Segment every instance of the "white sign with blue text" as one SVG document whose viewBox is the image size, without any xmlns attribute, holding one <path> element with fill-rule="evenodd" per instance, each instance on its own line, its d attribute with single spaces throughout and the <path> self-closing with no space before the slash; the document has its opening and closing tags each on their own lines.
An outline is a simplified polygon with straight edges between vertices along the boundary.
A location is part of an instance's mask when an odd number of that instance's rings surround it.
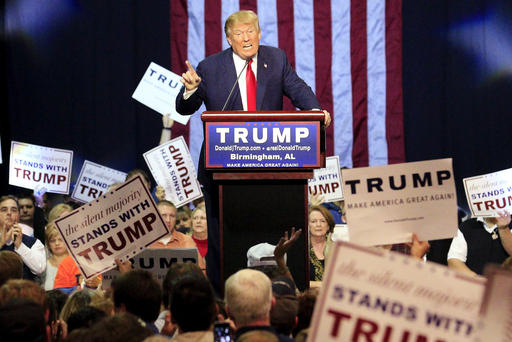
<svg viewBox="0 0 512 342">
<path fill-rule="evenodd" d="M 172 119 L 186 126 L 190 116 L 179 115 L 175 107 L 175 100 L 183 84 L 179 81 L 182 77 L 164 68 L 153 62 L 152 61 L 131 97 L 163 115 L 170 113 Z"/>
</svg>

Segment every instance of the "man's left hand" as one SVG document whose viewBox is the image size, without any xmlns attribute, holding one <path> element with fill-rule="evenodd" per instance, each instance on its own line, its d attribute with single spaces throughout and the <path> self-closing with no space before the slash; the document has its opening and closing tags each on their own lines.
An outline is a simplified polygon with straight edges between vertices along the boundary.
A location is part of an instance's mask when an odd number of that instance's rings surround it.
<svg viewBox="0 0 512 342">
<path fill-rule="evenodd" d="M 324 116 L 325 114 L 324 121 L 325 128 L 329 127 L 331 122 L 331 118 L 330 114 L 327 110 L 323 110 Z"/>
</svg>

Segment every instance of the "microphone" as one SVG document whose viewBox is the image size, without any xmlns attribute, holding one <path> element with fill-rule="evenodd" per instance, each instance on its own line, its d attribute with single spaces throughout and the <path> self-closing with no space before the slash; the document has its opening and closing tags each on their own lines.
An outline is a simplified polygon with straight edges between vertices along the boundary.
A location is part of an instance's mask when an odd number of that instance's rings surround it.
<svg viewBox="0 0 512 342">
<path fill-rule="evenodd" d="M 232 87 L 228 96 L 221 110 L 221 111 L 225 111 L 224 110 L 228 102 L 229 101 L 234 89 L 237 84 L 242 73 L 246 68 L 251 58 L 247 59 L 244 66 L 238 75 L 236 80 Z"/>
</svg>

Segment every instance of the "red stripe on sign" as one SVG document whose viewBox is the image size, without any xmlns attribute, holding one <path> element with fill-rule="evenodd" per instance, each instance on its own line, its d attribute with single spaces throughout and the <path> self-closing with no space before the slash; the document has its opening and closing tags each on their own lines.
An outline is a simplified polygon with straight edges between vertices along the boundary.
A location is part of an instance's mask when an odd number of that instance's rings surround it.
<svg viewBox="0 0 512 342">
<path fill-rule="evenodd" d="M 222 50 L 222 40 L 224 36 L 221 21 L 221 0 L 210 0 L 204 2 L 205 24 L 205 57 L 207 57 Z"/>
<path fill-rule="evenodd" d="M 251 10 L 257 13 L 257 0 L 240 0 L 239 2 L 239 6 L 240 10 Z"/>
<path fill-rule="evenodd" d="M 351 16 L 350 39 L 351 51 L 352 98 L 353 116 L 353 150 L 352 152 L 353 166 L 358 167 L 368 166 L 369 162 L 368 147 L 367 116 L 368 109 L 367 104 L 367 25 L 366 21 L 367 7 L 366 1 L 351 1 L 351 6 L 350 10 Z"/>
<path fill-rule="evenodd" d="M 293 69 L 295 69 L 295 57 L 294 34 L 294 15 L 293 1 L 277 1 L 276 4 L 278 27 L 278 40 L 279 48 L 284 50 Z M 283 110 L 296 111 L 295 107 L 287 97 L 283 97 Z"/>
<path fill-rule="evenodd" d="M 403 118 L 402 68 L 402 0 L 387 0 L 385 12 L 386 44 L 386 86 L 387 90 L 386 95 L 386 134 L 388 149 L 388 164 L 405 162 L 405 152 Z"/>
<path fill-rule="evenodd" d="M 314 2 L 314 32 L 315 46 L 320 47 L 315 49 L 315 74 L 316 94 L 321 106 L 332 114 L 333 110 L 332 83 L 331 65 L 332 61 L 331 18 L 331 11 L 330 0 L 318 0 Z M 334 153 L 333 124 L 326 130 L 326 156 L 332 156 Z"/>
<path fill-rule="evenodd" d="M 187 57 L 188 21 L 187 4 L 187 0 L 170 0 L 170 23 L 171 71 L 179 75 L 181 75 L 186 69 L 185 61 Z M 183 136 L 188 146 L 189 140 L 189 125 L 183 125 L 179 124 L 173 126 L 172 133 L 174 137 Z"/>
</svg>

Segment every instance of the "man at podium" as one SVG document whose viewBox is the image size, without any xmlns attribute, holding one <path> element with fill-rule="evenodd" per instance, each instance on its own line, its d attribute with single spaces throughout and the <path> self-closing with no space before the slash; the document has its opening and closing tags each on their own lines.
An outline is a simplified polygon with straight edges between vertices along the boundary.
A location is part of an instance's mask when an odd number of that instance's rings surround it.
<svg viewBox="0 0 512 342">
<path fill-rule="evenodd" d="M 258 17 L 253 11 L 238 11 L 229 16 L 225 23 L 224 29 L 230 48 L 208 57 L 199 63 L 196 71 L 187 60 L 187 71 L 183 73 L 181 81 L 184 85 L 176 100 L 176 110 L 183 115 L 190 115 L 196 112 L 204 102 L 207 111 L 249 111 L 282 110 L 284 96 L 289 97 L 294 105 L 302 110 L 319 110 L 321 106 L 311 88 L 298 76 L 289 63 L 283 50 L 273 47 L 260 45 L 261 33 Z M 207 273 L 214 286 L 218 291 L 219 242 L 218 213 L 218 194 L 210 175 L 204 170 L 204 144 L 203 142 L 198 168 L 198 179 L 204 188 L 208 227 L 208 253 L 206 257 Z M 325 116 L 324 122 L 326 127 L 330 124 L 330 114 L 324 110 Z"/>
</svg>

